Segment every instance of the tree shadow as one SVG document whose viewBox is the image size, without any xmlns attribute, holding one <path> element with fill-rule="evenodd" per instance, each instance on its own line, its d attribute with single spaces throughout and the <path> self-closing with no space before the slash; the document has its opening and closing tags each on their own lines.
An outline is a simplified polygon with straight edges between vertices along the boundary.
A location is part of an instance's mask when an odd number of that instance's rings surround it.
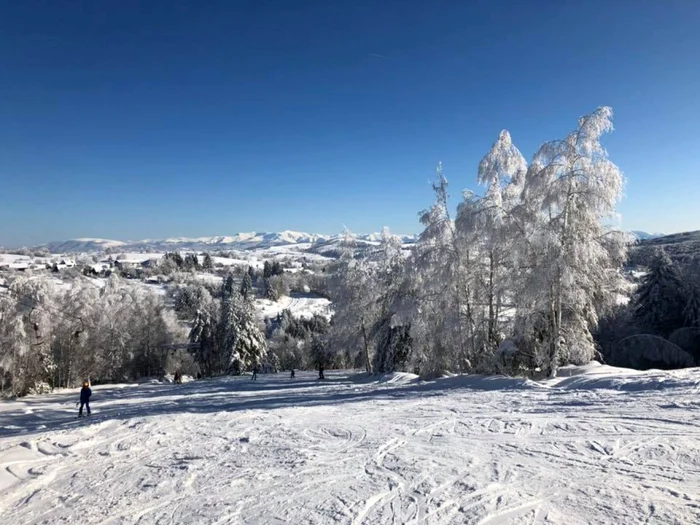
<svg viewBox="0 0 700 525">
<path fill-rule="evenodd" d="M 325 380 L 317 380 L 314 372 L 299 372 L 294 380 L 286 374 L 261 374 L 256 382 L 247 377 L 227 377 L 189 382 L 181 385 L 164 384 L 108 385 L 94 387 L 91 402 L 93 416 L 78 421 L 75 405 L 79 391 L 38 396 L 10 402 L 7 407 L 0 407 L 0 437 L 19 436 L 74 428 L 86 424 L 90 425 L 109 420 L 123 420 L 140 417 L 165 416 L 187 413 L 203 414 L 252 410 L 273 410 L 292 407 L 312 407 L 353 403 L 371 400 L 385 400 L 441 396 L 448 391 L 458 389 L 487 391 L 529 388 L 524 382 L 508 378 L 468 376 L 460 376 L 424 382 L 416 380 L 401 384 L 388 383 L 380 376 L 369 376 L 365 374 L 351 374 L 329 371 Z"/>
</svg>

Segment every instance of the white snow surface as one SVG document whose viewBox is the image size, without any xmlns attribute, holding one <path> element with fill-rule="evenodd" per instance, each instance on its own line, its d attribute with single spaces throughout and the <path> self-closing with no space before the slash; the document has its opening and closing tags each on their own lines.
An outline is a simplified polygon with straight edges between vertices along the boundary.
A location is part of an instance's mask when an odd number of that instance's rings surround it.
<svg viewBox="0 0 700 525">
<path fill-rule="evenodd" d="M 290 296 L 283 296 L 277 301 L 273 301 L 266 299 L 256 299 L 254 303 L 256 310 L 262 319 L 274 318 L 285 310 L 289 310 L 293 317 L 298 318 L 310 318 L 314 315 L 322 315 L 330 319 L 332 312 L 332 308 L 331 303 L 328 299 L 311 294 L 294 293 Z"/>
<path fill-rule="evenodd" d="M 182 385 L 152 383 L 93 387 L 92 418 L 75 420 L 77 390 L 0 403 L 0 524 L 228 524 L 249 523 L 332 524 L 419 523 L 442 524 L 567 524 L 700 523 L 700 370 L 634 372 L 593 365 L 562 370 L 562 378 L 541 383 L 500 377 L 457 376 L 424 383 L 408 373 L 374 378 L 351 372 L 329 372 L 327 381 L 319 382 L 312 373 L 261 375 L 255 383 L 245 376 L 188 382 Z"/>
</svg>

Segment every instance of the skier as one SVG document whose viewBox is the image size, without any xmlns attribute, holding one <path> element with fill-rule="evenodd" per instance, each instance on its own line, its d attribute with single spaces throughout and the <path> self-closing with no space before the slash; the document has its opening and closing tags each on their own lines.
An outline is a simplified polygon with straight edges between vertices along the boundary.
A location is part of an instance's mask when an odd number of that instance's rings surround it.
<svg viewBox="0 0 700 525">
<path fill-rule="evenodd" d="M 253 372 L 251 380 L 257 380 L 257 376 L 258 372 L 257 365 L 255 365 L 253 369 Z"/>
<path fill-rule="evenodd" d="M 89 400 L 91 396 L 91 390 L 89 387 L 89 382 L 84 380 L 83 386 L 80 392 L 80 401 L 79 416 L 77 417 L 82 417 L 83 407 L 84 405 L 87 410 L 87 415 L 90 416 L 91 412 L 89 404 Z"/>
<path fill-rule="evenodd" d="M 291 373 L 290 378 L 293 379 L 295 378 L 295 370 L 293 369 L 291 369 Z"/>
<path fill-rule="evenodd" d="M 176 370 L 173 380 L 175 384 L 181 384 L 182 380 L 181 379 L 181 375 L 179 370 Z"/>
</svg>

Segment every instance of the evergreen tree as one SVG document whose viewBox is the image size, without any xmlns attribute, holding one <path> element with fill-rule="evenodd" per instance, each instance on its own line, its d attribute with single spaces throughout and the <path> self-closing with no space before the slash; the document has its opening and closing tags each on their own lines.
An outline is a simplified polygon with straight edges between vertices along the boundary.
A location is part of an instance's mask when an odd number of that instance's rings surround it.
<svg viewBox="0 0 700 525">
<path fill-rule="evenodd" d="M 177 267 L 178 268 L 182 268 L 184 264 L 184 260 L 180 254 L 179 252 L 169 252 L 164 255 L 164 259 L 173 261 L 173 262 Z"/>
<path fill-rule="evenodd" d="M 253 288 L 252 281 L 249 273 L 245 273 L 243 277 L 240 288 L 240 292 L 244 299 L 248 299 L 251 295 Z"/>
<path fill-rule="evenodd" d="M 636 318 L 642 328 L 656 334 L 667 336 L 676 329 L 684 326 L 684 307 L 687 307 L 682 288 L 682 284 L 677 266 L 673 263 L 667 253 L 661 249 L 658 249 L 648 273 L 644 277 L 638 289 L 634 299 L 634 309 Z"/>
<path fill-rule="evenodd" d="M 224 280 L 222 287 L 222 296 L 229 298 L 233 295 L 235 288 L 235 282 L 233 276 L 229 273 Z"/>
<path fill-rule="evenodd" d="M 700 328 L 700 285 L 693 283 L 688 286 L 686 301 L 684 310 L 685 322 L 686 326 Z"/>
<path fill-rule="evenodd" d="M 214 269 L 213 260 L 210 254 L 206 252 L 203 259 L 202 268 L 207 271 L 210 271 Z"/>
<path fill-rule="evenodd" d="M 195 254 L 187 254 L 183 261 L 182 267 L 186 270 L 190 271 L 194 270 L 198 270 L 200 267 L 197 255 Z"/>
<path fill-rule="evenodd" d="M 274 301 L 279 301 L 279 295 L 277 291 L 273 285 L 272 286 L 271 278 L 263 277 L 263 284 L 262 289 L 264 298 Z"/>
</svg>

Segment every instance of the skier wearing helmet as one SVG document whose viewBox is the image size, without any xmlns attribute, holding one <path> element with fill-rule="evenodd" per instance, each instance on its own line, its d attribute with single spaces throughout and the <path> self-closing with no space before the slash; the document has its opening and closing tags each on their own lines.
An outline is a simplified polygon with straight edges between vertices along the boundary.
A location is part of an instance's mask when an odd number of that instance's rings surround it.
<svg viewBox="0 0 700 525">
<path fill-rule="evenodd" d="M 89 403 L 89 400 L 91 396 L 91 390 L 89 386 L 89 382 L 84 380 L 83 386 L 80 392 L 80 401 L 79 416 L 77 417 L 82 417 L 83 410 L 83 406 L 85 406 L 87 410 L 87 415 L 90 416 L 91 414 Z"/>
</svg>

